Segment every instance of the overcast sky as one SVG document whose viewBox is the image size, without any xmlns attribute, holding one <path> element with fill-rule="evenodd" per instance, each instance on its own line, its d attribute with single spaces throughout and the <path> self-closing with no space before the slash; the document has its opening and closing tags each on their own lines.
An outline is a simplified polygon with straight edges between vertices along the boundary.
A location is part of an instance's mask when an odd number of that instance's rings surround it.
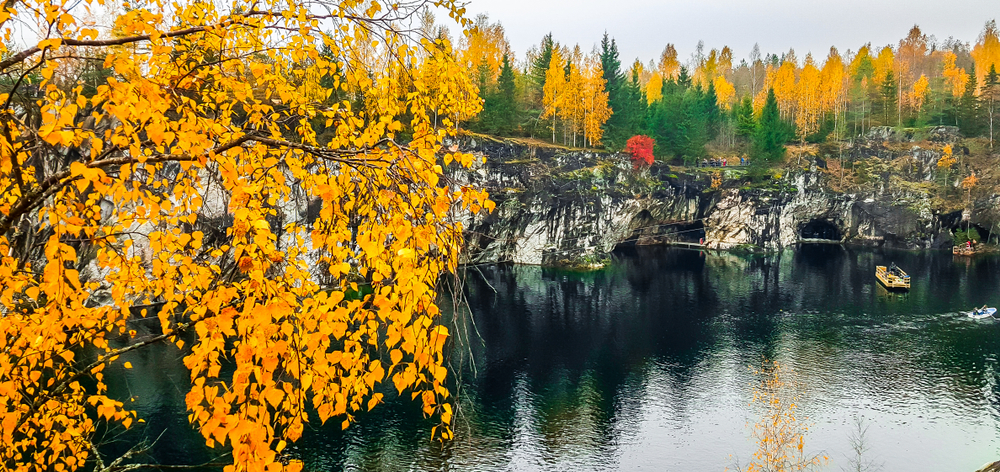
<svg viewBox="0 0 1000 472">
<path fill-rule="evenodd" d="M 951 36 L 974 44 L 987 20 L 1000 18 L 1000 0 L 622 0 L 608 1 L 586 0 L 471 0 L 467 8 L 469 17 L 486 12 L 492 21 L 501 21 L 519 60 L 523 61 L 525 52 L 551 30 L 555 40 L 568 45 L 579 43 L 584 52 L 589 52 L 606 30 L 617 42 L 624 67 L 637 57 L 645 63 L 657 58 L 667 42 L 675 44 L 681 58 L 685 63 L 700 39 L 705 42 L 706 51 L 728 45 L 734 50 L 734 65 L 746 57 L 755 42 L 760 44 L 762 53 L 781 53 L 793 47 L 800 61 L 809 51 L 820 61 L 834 45 L 842 52 L 853 50 L 870 41 L 874 46 L 896 45 L 916 23 L 925 34 L 936 36 L 939 42 Z"/>
</svg>

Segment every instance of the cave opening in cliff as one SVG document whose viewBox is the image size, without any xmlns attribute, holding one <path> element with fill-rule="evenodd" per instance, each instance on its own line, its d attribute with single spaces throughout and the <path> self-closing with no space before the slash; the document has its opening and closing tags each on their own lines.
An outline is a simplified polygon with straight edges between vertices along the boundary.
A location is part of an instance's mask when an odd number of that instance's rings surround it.
<svg viewBox="0 0 1000 472">
<path fill-rule="evenodd" d="M 700 219 L 689 224 L 682 224 L 674 225 L 673 229 L 679 242 L 696 243 L 702 242 L 704 239 L 706 234 L 703 222 Z"/>
<path fill-rule="evenodd" d="M 706 236 L 704 224 L 700 219 L 686 222 L 662 223 L 655 220 L 648 212 L 644 210 L 634 217 L 630 223 L 630 235 L 618 244 L 619 247 L 658 245 L 667 245 L 679 243 L 701 243 Z"/>
<path fill-rule="evenodd" d="M 815 219 L 803 226 L 800 232 L 800 238 L 804 240 L 818 240 L 841 241 L 842 237 L 841 231 L 836 225 L 829 221 L 824 219 Z"/>
</svg>

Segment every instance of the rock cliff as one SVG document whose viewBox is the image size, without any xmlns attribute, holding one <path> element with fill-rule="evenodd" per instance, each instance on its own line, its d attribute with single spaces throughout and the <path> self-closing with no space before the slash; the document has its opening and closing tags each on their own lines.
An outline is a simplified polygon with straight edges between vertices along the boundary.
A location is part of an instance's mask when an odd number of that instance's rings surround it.
<svg viewBox="0 0 1000 472">
<path fill-rule="evenodd" d="M 773 251 L 802 242 L 826 242 L 917 249 L 935 249 L 951 247 L 951 230 L 961 225 L 976 225 L 985 239 L 998 234 L 1000 198 L 993 193 L 977 199 L 965 209 L 946 209 L 927 188 L 935 174 L 933 167 L 942 154 L 931 146 L 910 145 L 906 137 L 878 136 L 856 142 L 845 151 L 852 155 L 853 176 L 864 175 L 864 184 L 848 190 L 837 189 L 838 177 L 819 156 L 807 155 L 789 161 L 792 165 L 756 181 L 741 168 L 680 169 L 658 164 L 648 169 L 634 170 L 627 156 L 565 149 L 530 143 L 476 136 L 462 139 L 459 146 L 485 156 L 485 163 L 454 178 L 488 188 L 497 206 L 492 214 L 466 222 L 467 238 L 466 262 L 500 262 L 583 267 L 597 265 L 621 244 L 700 244 L 709 248 Z M 946 129 L 935 133 L 943 141 L 950 139 Z M 884 129 L 872 132 L 892 135 Z"/>
</svg>

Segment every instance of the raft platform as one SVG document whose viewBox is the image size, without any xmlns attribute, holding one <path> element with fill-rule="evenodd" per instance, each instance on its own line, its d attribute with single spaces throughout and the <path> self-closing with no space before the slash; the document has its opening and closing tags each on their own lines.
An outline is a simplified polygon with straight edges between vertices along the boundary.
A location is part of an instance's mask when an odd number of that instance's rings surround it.
<svg viewBox="0 0 1000 472">
<path fill-rule="evenodd" d="M 962 245 L 954 245 L 952 251 L 954 256 L 955 255 L 970 256 L 976 254 L 976 249 L 973 247 L 969 247 Z"/>
<path fill-rule="evenodd" d="M 910 276 L 906 274 L 903 270 L 895 266 L 888 268 L 885 266 L 876 266 L 875 275 L 879 282 L 888 289 L 901 290 L 910 290 Z"/>
</svg>

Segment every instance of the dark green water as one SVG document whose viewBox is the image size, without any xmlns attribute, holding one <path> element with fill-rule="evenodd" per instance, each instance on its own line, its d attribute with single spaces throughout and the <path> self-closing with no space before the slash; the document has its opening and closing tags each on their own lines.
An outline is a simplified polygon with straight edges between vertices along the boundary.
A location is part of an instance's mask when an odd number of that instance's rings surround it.
<svg viewBox="0 0 1000 472">
<path fill-rule="evenodd" d="M 650 249 L 619 254 L 611 268 L 593 275 L 556 272 L 533 267 L 491 266 L 466 274 L 466 293 L 479 335 L 470 348 L 476 363 L 466 362 L 457 387 L 461 407 L 454 442 L 442 445 L 428 441 L 431 424 L 421 418 L 416 405 L 400 399 L 378 408 L 344 433 L 336 426 L 314 428 L 291 450 L 314 470 L 620 470 L 721 471 L 753 453 L 747 422 L 755 420 L 750 398 L 748 366 L 768 357 L 794 367 L 804 387 L 799 411 L 812 423 L 805 449 L 831 456 L 825 470 L 847 468 L 855 416 L 868 425 L 868 458 L 882 464 L 885 471 L 973 471 L 986 462 L 1000 459 L 1000 320 L 972 320 L 965 315 L 973 305 L 1000 305 L 1000 256 L 958 259 L 946 253 L 886 252 L 830 246 L 807 246 L 775 256 L 749 259 L 682 250 Z M 139 412 L 149 420 L 149 434 L 169 430 L 154 449 L 159 462 L 194 462 L 208 458 L 186 424 L 181 391 L 187 379 L 183 370 L 164 368 L 167 351 L 131 359 L 136 366 L 115 389 L 136 395 Z M 873 279 L 874 265 L 895 262 L 913 275 L 913 289 L 906 295 L 885 294 Z"/>
</svg>

